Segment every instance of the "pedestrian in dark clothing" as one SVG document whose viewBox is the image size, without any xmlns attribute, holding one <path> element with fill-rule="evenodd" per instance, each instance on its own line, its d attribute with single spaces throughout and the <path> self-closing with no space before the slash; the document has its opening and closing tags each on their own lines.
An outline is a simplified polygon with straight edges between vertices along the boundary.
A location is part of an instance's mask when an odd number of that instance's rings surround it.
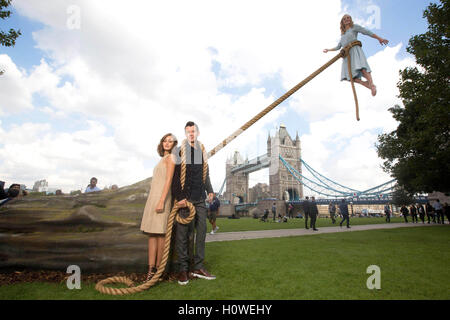
<svg viewBox="0 0 450 320">
<path fill-rule="evenodd" d="M 389 203 L 385 205 L 384 210 L 386 218 L 386 222 L 389 222 L 390 224 L 391 211 Z"/>
<path fill-rule="evenodd" d="M 424 225 L 425 221 L 425 210 L 422 204 L 417 204 L 417 210 L 419 214 L 419 216 L 421 220 L 423 223 Z"/>
<path fill-rule="evenodd" d="M 290 205 L 289 203 L 288 208 L 288 216 L 289 218 L 293 218 L 294 217 L 293 214 L 293 210 L 294 208 L 291 203 Z"/>
<path fill-rule="evenodd" d="M 334 203 L 330 202 L 328 210 L 329 210 L 330 217 L 332 221 L 332 222 L 334 225 L 336 221 L 335 217 L 336 211 L 336 207 Z"/>
<path fill-rule="evenodd" d="M 343 218 L 341 222 L 340 221 L 340 226 L 341 228 L 343 223 L 346 219 L 347 223 L 347 228 L 350 228 L 349 221 L 349 217 L 348 206 L 345 200 L 346 199 L 342 199 L 341 204 L 340 202 L 339 209 L 341 214 Z"/>
<path fill-rule="evenodd" d="M 438 224 L 440 223 L 444 224 L 444 215 L 443 208 L 442 204 L 441 204 L 439 199 L 437 199 L 435 203 L 433 205 L 435 213 L 436 217 L 437 215 Z"/>
<path fill-rule="evenodd" d="M 310 218 L 311 216 L 310 227 L 315 231 L 319 231 L 317 230 L 315 225 L 318 214 L 318 210 L 317 205 L 315 201 L 315 197 L 312 197 L 311 200 L 312 200 L 310 204 Z"/>
<path fill-rule="evenodd" d="M 412 216 L 412 220 L 413 224 L 415 221 L 417 224 L 418 220 L 417 215 L 417 211 L 415 205 L 413 205 L 415 204 L 411 205 L 409 211 L 410 209 L 411 218 Z"/>
<path fill-rule="evenodd" d="M 428 221 L 428 224 L 430 224 L 430 219 L 432 216 L 434 223 L 435 221 L 434 214 L 434 210 L 430 203 L 428 202 L 430 201 L 427 201 L 425 209 L 426 209 L 426 213 Z"/>
<path fill-rule="evenodd" d="M 450 225 L 450 208 L 447 202 L 446 204 L 445 202 L 444 206 L 444 210 L 443 208 L 444 212 L 445 216 L 446 216 L 449 223 Z"/>
<path fill-rule="evenodd" d="M 402 214 L 405 220 L 405 223 L 408 223 L 407 217 L 409 213 L 409 212 L 406 206 L 404 205 L 403 204 L 400 210 L 400 211 Z"/>
<path fill-rule="evenodd" d="M 178 148 L 172 153 L 176 155 L 177 160 L 172 183 L 172 196 L 176 201 L 179 207 L 185 208 L 188 201 L 195 207 L 196 213 L 194 219 L 188 224 L 177 223 L 176 228 L 175 245 L 178 258 L 179 274 L 178 284 L 185 285 L 189 282 L 189 276 L 212 280 L 216 278 L 214 275 L 209 274 L 204 265 L 205 249 L 207 209 L 205 203 L 206 195 L 211 204 L 214 195 L 209 176 L 209 168 L 207 162 L 207 155 L 204 147 L 197 139 L 199 133 L 198 126 L 191 121 L 186 124 L 185 129 L 186 138 Z M 190 267 L 189 250 L 189 239 L 196 230 L 195 241 L 194 260 L 193 272 L 189 272 Z M 188 209 L 182 209 L 186 219 L 186 211 L 189 213 Z"/>
<path fill-rule="evenodd" d="M 307 195 L 306 197 L 302 204 L 303 206 L 304 213 L 305 217 L 305 228 L 308 229 L 309 229 L 308 224 L 308 218 L 310 215 L 310 205 L 309 198 Z"/>
<path fill-rule="evenodd" d="M 271 211 L 272 209 L 273 217 L 273 221 L 275 221 L 276 217 L 276 203 L 274 202 Z"/>
</svg>

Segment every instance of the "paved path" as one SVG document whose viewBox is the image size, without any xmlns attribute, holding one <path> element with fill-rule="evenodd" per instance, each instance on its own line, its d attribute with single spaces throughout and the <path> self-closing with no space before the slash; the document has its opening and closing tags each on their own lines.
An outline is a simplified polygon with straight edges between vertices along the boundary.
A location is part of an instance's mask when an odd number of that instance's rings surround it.
<svg viewBox="0 0 450 320">
<path fill-rule="evenodd" d="M 318 229 L 318 231 L 314 231 L 311 229 L 298 228 L 300 229 L 287 229 L 265 230 L 256 231 L 234 232 L 219 232 L 213 235 L 208 233 L 206 237 L 206 242 L 224 241 L 228 241 L 248 239 L 273 238 L 278 237 L 298 236 L 307 235 L 311 235 L 329 233 L 347 232 L 382 229 L 389 229 L 407 227 L 429 227 L 442 224 L 402 223 L 389 223 L 384 224 L 356 225 L 350 228 L 344 227 L 323 227 Z"/>
</svg>

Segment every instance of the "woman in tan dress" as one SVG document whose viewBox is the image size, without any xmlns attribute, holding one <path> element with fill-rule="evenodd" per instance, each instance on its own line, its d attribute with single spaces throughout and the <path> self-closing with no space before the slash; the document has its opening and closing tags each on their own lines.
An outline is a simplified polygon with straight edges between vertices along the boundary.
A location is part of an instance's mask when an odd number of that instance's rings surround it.
<svg viewBox="0 0 450 320">
<path fill-rule="evenodd" d="M 171 190 L 171 186 L 175 165 L 175 159 L 171 152 L 178 142 L 173 134 L 168 133 L 162 137 L 157 149 L 159 154 L 162 158 L 154 169 L 153 174 L 150 191 L 144 210 L 143 216 L 140 229 L 149 235 L 149 269 L 146 281 L 150 280 L 156 272 L 160 264 L 163 254 L 168 217 L 170 213 L 172 201 Z"/>
</svg>

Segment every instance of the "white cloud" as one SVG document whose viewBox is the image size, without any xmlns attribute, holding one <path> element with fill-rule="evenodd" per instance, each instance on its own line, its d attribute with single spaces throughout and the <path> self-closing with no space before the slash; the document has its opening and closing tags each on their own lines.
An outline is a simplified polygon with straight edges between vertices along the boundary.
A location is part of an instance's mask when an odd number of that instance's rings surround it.
<svg viewBox="0 0 450 320">
<path fill-rule="evenodd" d="M 36 153 L 34 164 L 19 162 L 9 164 L 10 172 L 18 172 L 20 165 L 26 168 L 20 176 L 9 175 L 30 183 L 48 176 L 67 187 L 72 183 L 77 186 L 93 175 L 99 176 L 100 183 L 129 184 L 149 176 L 158 158 L 155 150 L 161 136 L 170 131 L 182 141 L 184 124 L 188 120 L 195 120 L 201 127 L 201 139 L 208 151 L 277 98 L 267 94 L 262 81 L 275 76 L 281 79 L 283 88 L 288 89 L 331 57 L 322 53 L 323 48 L 337 43 L 339 35 L 338 25 L 342 14 L 340 1 L 319 2 L 307 1 L 129 1 L 124 11 L 123 1 L 58 1 L 16 0 L 14 4 L 19 13 L 45 24 L 44 28 L 33 33 L 37 47 L 47 54 L 30 72 L 16 70 L 13 78 L 0 78 L 14 88 L 21 100 L 13 101 L 17 110 L 22 111 L 32 108 L 31 99 L 33 93 L 37 93 L 48 101 L 39 111 L 61 121 L 75 115 L 91 120 L 87 128 L 62 133 L 51 127 L 43 136 L 22 144 L 5 144 L 0 150 L 4 154 L 11 152 L 23 158 Z M 351 90 L 348 84 L 339 82 L 340 66 L 338 62 L 289 100 L 288 106 L 279 106 L 210 160 L 213 184 L 218 189 L 224 177 L 226 157 L 236 149 L 252 158 L 264 151 L 268 128 L 274 128 L 281 116 L 297 112 L 310 120 L 311 133 L 302 137 L 303 153 L 315 167 L 324 168 L 334 153 L 327 146 L 329 139 L 340 147 L 352 141 L 367 148 L 374 140 L 373 130 L 387 130 L 395 126 L 386 111 L 394 99 L 396 76 L 391 71 L 411 62 L 396 60 L 400 46 L 384 50 L 369 59 L 379 91 L 375 99 L 360 86 L 361 123 L 355 123 Z M 77 4 L 81 10 L 81 30 L 69 30 L 66 25 L 68 5 Z M 254 88 L 238 96 L 221 92 L 223 86 L 231 88 Z M 218 76 L 211 70 L 214 62 L 220 67 Z M 0 97 L 8 92 L 0 86 Z M 337 156 L 346 160 L 344 151 Z M 0 112 L 8 112 L 0 103 Z M 376 124 L 368 120 L 378 119 Z"/>
<path fill-rule="evenodd" d="M 18 69 L 9 56 L 0 53 L 0 70 L 5 70 L 4 74 L 0 76 L 0 116 L 6 114 L 15 114 L 33 109 L 32 102 L 32 96 L 31 92 L 27 87 L 24 81 L 26 76 L 23 72 Z"/>
</svg>

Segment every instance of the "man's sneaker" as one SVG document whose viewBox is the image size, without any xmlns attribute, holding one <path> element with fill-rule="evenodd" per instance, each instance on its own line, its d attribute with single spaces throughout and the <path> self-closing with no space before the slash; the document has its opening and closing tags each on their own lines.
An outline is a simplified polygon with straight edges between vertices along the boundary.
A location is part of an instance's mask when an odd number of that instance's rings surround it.
<svg viewBox="0 0 450 320">
<path fill-rule="evenodd" d="M 215 231 L 213 230 L 209 233 L 212 235 L 216 234 L 215 233 Z"/>
<path fill-rule="evenodd" d="M 214 230 L 214 233 L 218 231 L 219 229 L 219 227 L 217 225 Z"/>
<path fill-rule="evenodd" d="M 216 276 L 210 274 L 204 269 L 199 269 L 194 271 L 190 274 L 194 277 L 200 278 L 208 280 L 212 280 L 216 279 Z"/>
<path fill-rule="evenodd" d="M 181 285 L 185 285 L 189 283 L 189 281 L 188 276 L 186 271 L 183 271 L 179 273 L 178 279 L 178 283 Z"/>
</svg>

